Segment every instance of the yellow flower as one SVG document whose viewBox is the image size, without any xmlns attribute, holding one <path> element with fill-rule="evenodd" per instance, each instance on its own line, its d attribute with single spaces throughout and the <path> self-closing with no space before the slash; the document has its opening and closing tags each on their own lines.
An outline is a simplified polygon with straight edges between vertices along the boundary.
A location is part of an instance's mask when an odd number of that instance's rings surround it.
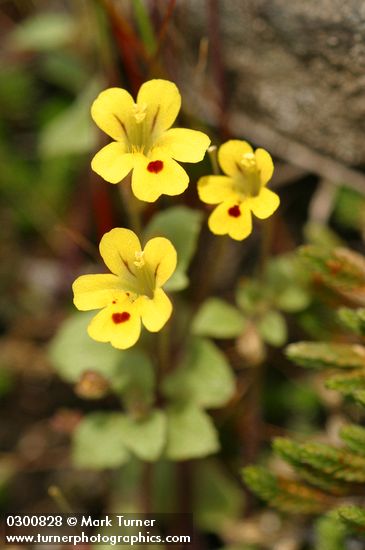
<svg viewBox="0 0 365 550">
<path fill-rule="evenodd" d="M 209 217 L 208 224 L 211 231 L 215 234 L 220 235 L 227 234 L 235 240 L 243 240 L 252 232 L 252 219 L 251 212 L 260 219 L 265 219 L 272 215 L 281 203 L 277 194 L 267 189 L 266 185 L 272 176 L 274 167 L 271 157 L 268 152 L 260 148 L 254 151 L 247 142 L 238 140 L 230 140 L 222 145 L 218 152 L 218 160 L 222 170 L 227 175 L 221 176 L 210 176 L 202 177 L 198 183 L 198 192 L 201 200 L 208 204 L 218 204 Z"/>
<path fill-rule="evenodd" d="M 142 323 L 150 332 L 158 332 L 165 324 L 172 313 L 172 304 L 161 287 L 170 278 L 176 267 L 177 256 L 175 248 L 167 238 L 157 237 L 149 240 L 143 250 L 137 236 L 133 231 L 123 228 L 115 228 L 103 236 L 100 243 L 100 253 L 111 274 L 94 274 L 81 276 L 73 283 L 74 303 L 77 308 L 83 311 L 97 309 L 102 309 L 92 320 L 88 328 L 89 337 L 101 342 L 110 342 L 115 348 L 124 349 L 134 346 L 140 335 Z"/>
<path fill-rule="evenodd" d="M 133 170 L 132 181 L 132 191 L 138 199 L 149 202 L 155 202 L 161 194 L 174 195 L 180 194 L 187 188 L 189 180 L 187 173 L 176 161 L 197 163 L 202 160 L 210 142 L 208 136 L 201 132 L 182 128 L 170 129 L 178 114 L 181 106 L 181 96 L 175 84 L 167 80 L 155 79 L 144 83 L 139 90 L 136 102 L 126 90 L 119 88 L 112 88 L 102 91 L 91 107 L 92 118 L 101 129 L 115 140 L 99 151 L 92 160 L 92 169 L 110 183 L 118 183 Z"/>
</svg>

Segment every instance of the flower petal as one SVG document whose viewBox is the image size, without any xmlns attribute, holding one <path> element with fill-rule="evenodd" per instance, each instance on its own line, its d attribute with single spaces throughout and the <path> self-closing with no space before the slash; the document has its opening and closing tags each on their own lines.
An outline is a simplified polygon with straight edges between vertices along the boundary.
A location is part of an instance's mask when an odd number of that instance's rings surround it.
<svg viewBox="0 0 365 550">
<path fill-rule="evenodd" d="M 126 147 L 121 142 L 112 142 L 101 149 L 92 159 L 91 166 L 93 170 L 107 181 L 111 183 L 118 183 L 127 176 L 132 169 L 134 164 L 134 155 L 130 153 L 126 153 Z"/>
<path fill-rule="evenodd" d="M 126 142 L 128 139 L 127 130 L 130 116 L 133 114 L 134 101 L 132 97 L 126 90 L 119 88 L 110 88 L 101 92 L 97 98 L 93 103 L 91 109 L 91 116 L 100 129 L 116 140 Z"/>
<path fill-rule="evenodd" d="M 150 131 L 159 134 L 172 126 L 178 114 L 181 107 L 181 97 L 177 86 L 172 82 L 160 79 L 153 79 L 143 84 L 138 93 L 137 100 L 137 104 L 142 107 L 146 106 L 146 117 L 145 122 Z"/>
<path fill-rule="evenodd" d="M 136 268 L 134 262 L 136 259 L 136 252 L 141 253 L 141 247 L 139 239 L 133 231 L 123 228 L 115 228 L 103 235 L 99 245 L 100 253 L 106 265 L 112 273 L 119 276 L 121 280 L 121 286 L 127 285 L 135 279 L 135 272 Z"/>
<path fill-rule="evenodd" d="M 263 186 L 267 184 L 267 183 L 271 178 L 273 174 L 274 168 L 273 162 L 270 154 L 266 150 L 259 148 L 255 150 L 255 155 L 257 167 L 260 172 L 260 179 Z"/>
<path fill-rule="evenodd" d="M 140 335 L 141 327 L 141 322 L 139 314 L 136 307 L 129 303 L 118 308 L 117 306 L 107 307 L 101 310 L 91 321 L 88 327 L 88 333 L 90 337 L 99 342 L 110 342 L 113 347 L 120 349 L 126 349 L 134 345 L 137 341 Z"/>
<path fill-rule="evenodd" d="M 265 219 L 271 216 L 275 212 L 278 207 L 280 203 L 280 199 L 278 195 L 272 191 L 266 188 L 263 188 L 258 196 L 253 198 L 249 199 L 249 205 L 251 209 L 255 216 L 261 219 Z"/>
<path fill-rule="evenodd" d="M 206 176 L 199 179 L 198 184 L 198 192 L 200 199 L 204 202 L 208 204 L 217 204 L 226 200 L 230 198 L 234 193 L 232 187 L 233 183 L 232 179 L 226 176 Z"/>
<path fill-rule="evenodd" d="M 220 147 L 218 153 L 218 157 L 219 163 L 224 173 L 230 176 L 240 174 L 239 164 L 244 154 L 253 152 L 252 148 L 246 141 L 236 140 L 229 140 Z"/>
<path fill-rule="evenodd" d="M 162 194 L 171 195 L 177 195 L 183 193 L 187 187 L 189 182 L 189 177 L 183 168 L 176 162 L 159 149 L 154 149 L 149 158 L 141 154 L 135 156 L 135 165 L 132 177 L 132 189 L 135 196 L 140 200 L 148 202 L 155 202 Z"/>
<path fill-rule="evenodd" d="M 252 230 L 252 220 L 251 213 L 246 201 L 240 204 L 235 203 L 234 201 L 230 200 L 222 203 L 215 208 L 208 221 L 209 229 L 215 234 L 222 235 L 227 234 L 232 238 L 236 240 L 242 240 L 250 234 Z"/>
<path fill-rule="evenodd" d="M 118 299 L 122 299 L 125 297 L 125 293 L 120 285 L 120 280 L 117 276 L 110 274 L 89 274 L 78 277 L 74 282 L 72 286 L 74 294 L 74 304 L 79 310 L 84 311 L 102 308 L 112 303 L 113 300 Z"/>
<path fill-rule="evenodd" d="M 168 239 L 161 237 L 156 237 L 148 241 L 144 249 L 143 257 L 146 263 L 151 270 L 154 278 L 156 287 L 162 286 L 171 276 L 176 269 L 177 259 L 177 254 L 176 250 L 172 244 Z"/>
<path fill-rule="evenodd" d="M 170 300 L 162 289 L 157 289 L 154 294 L 153 300 L 143 296 L 138 299 L 138 306 L 144 326 L 151 332 L 158 332 L 166 323 L 170 317 L 172 312 L 172 305 Z"/>
<path fill-rule="evenodd" d="M 158 147 L 164 148 L 169 155 L 180 162 L 200 162 L 204 157 L 206 151 L 210 144 L 210 138 L 202 132 L 189 129 L 179 128 L 175 128 L 165 131 L 154 145 Z"/>
</svg>

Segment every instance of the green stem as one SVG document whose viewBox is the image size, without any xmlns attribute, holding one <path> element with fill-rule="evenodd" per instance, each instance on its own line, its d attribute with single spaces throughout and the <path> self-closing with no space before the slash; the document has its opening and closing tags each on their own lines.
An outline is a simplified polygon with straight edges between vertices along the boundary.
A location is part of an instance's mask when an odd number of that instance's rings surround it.
<svg viewBox="0 0 365 550">
<path fill-rule="evenodd" d="M 48 488 L 48 493 L 49 495 L 54 501 L 57 505 L 62 513 L 69 514 L 73 514 L 74 512 L 71 506 L 68 502 L 61 490 L 58 486 L 53 485 Z"/>
<path fill-rule="evenodd" d="M 218 163 L 217 146 L 213 145 L 212 145 L 208 148 L 208 152 L 212 168 L 213 174 L 215 175 L 219 175 L 220 173 L 219 165 Z"/>
<path fill-rule="evenodd" d="M 158 349 L 159 369 L 161 375 L 165 374 L 169 369 L 170 365 L 170 335 L 169 326 L 167 325 L 159 332 L 158 337 Z"/>
<path fill-rule="evenodd" d="M 273 220 L 274 219 L 270 218 L 262 223 L 261 239 L 260 244 L 260 253 L 258 269 L 258 276 L 263 284 L 265 276 L 268 261 L 270 257 L 272 245 L 273 231 Z"/>
<path fill-rule="evenodd" d="M 229 236 L 217 236 L 210 233 L 207 236 L 207 240 L 205 248 L 205 257 L 197 276 L 198 281 L 196 286 L 195 299 L 198 304 L 202 302 L 209 294 L 214 286 L 217 274 L 221 268 L 224 262 L 225 251 L 229 241 Z"/>
<path fill-rule="evenodd" d="M 139 236 L 142 234 L 142 226 L 139 205 L 137 201 L 132 193 L 129 185 L 125 183 L 119 184 L 119 188 L 122 199 L 123 205 L 126 209 L 129 220 L 130 226 L 135 233 Z"/>
</svg>

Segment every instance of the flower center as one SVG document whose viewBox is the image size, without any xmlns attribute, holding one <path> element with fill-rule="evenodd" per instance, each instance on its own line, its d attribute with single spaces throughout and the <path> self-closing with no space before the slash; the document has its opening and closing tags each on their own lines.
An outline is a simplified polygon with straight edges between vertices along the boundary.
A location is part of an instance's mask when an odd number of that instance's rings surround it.
<svg viewBox="0 0 365 550">
<path fill-rule="evenodd" d="M 152 161 L 147 165 L 147 169 L 150 173 L 154 173 L 157 174 L 163 170 L 164 165 L 163 161 L 159 160 L 154 160 L 156 161 Z"/>
<path fill-rule="evenodd" d="M 155 289 L 155 274 L 144 258 L 144 251 L 139 250 L 134 252 L 134 260 L 129 263 L 131 264 L 125 263 L 129 272 L 128 281 L 127 285 L 124 282 L 124 289 L 130 302 L 134 302 L 139 296 L 146 296 L 149 298 L 153 298 Z"/>
<path fill-rule="evenodd" d="M 120 312 L 122 313 L 117 312 L 112 314 L 112 321 L 116 324 L 120 324 L 125 322 L 129 320 L 131 316 L 130 317 L 130 313 L 126 312 Z"/>
<path fill-rule="evenodd" d="M 240 210 L 239 205 L 234 205 L 234 206 L 228 209 L 228 213 L 230 216 L 235 218 L 240 217 L 241 213 Z"/>
<path fill-rule="evenodd" d="M 133 115 L 138 125 L 139 124 L 146 118 L 147 105 L 148 104 L 144 103 L 139 105 L 138 104 L 134 104 L 133 109 Z"/>
<path fill-rule="evenodd" d="M 254 153 L 250 152 L 243 154 L 240 163 L 245 170 L 251 171 L 256 169 L 256 161 Z"/>
<path fill-rule="evenodd" d="M 249 197 L 255 197 L 259 195 L 261 187 L 260 171 L 257 166 L 255 153 L 249 152 L 243 155 L 239 162 L 236 163 L 238 172 L 234 179 L 234 189 L 239 196 L 243 199 Z"/>
<path fill-rule="evenodd" d="M 144 252 L 145 251 L 136 251 L 135 254 L 135 261 L 133 262 L 136 267 L 140 268 L 144 266 L 145 264 L 145 262 L 143 258 Z"/>
</svg>

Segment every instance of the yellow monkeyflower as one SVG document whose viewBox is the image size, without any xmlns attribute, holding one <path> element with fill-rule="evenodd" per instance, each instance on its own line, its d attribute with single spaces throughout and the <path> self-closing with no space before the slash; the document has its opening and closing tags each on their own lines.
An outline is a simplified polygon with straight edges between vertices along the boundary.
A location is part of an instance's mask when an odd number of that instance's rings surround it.
<svg viewBox="0 0 365 550">
<path fill-rule="evenodd" d="M 117 88 L 105 89 L 92 104 L 91 114 L 94 121 L 102 130 L 115 140 L 100 150 L 92 160 L 92 169 L 110 183 L 117 183 L 124 179 L 132 170 L 132 191 L 138 199 L 149 202 L 155 202 L 161 194 L 172 195 L 179 195 L 187 188 L 189 180 L 187 173 L 176 161 L 196 163 L 202 160 L 210 142 L 208 136 L 199 131 L 181 128 L 170 128 L 178 115 L 181 105 L 181 96 L 174 82 L 158 79 L 145 82 L 139 90 L 136 102 L 125 89 Z"/>
<path fill-rule="evenodd" d="M 210 230 L 215 234 L 220 235 L 227 234 L 235 240 L 243 240 L 252 232 L 252 217 L 251 212 L 260 219 L 265 219 L 272 215 L 281 203 L 277 194 L 267 189 L 266 185 L 272 176 L 274 167 L 270 153 L 260 148 L 254 151 L 247 142 L 238 140 L 230 140 L 222 145 L 218 152 L 218 160 L 222 170 L 227 175 L 217 176 L 213 175 L 200 178 L 198 185 L 198 191 L 200 199 L 207 204 L 217 204 L 209 218 L 208 223 Z"/>
<path fill-rule="evenodd" d="M 157 237 L 149 240 L 143 250 L 137 236 L 133 231 L 123 228 L 115 228 L 103 236 L 100 243 L 100 253 L 111 274 L 93 274 L 80 276 L 73 284 L 74 304 L 81 311 L 101 309 L 92 320 L 88 327 L 89 337 L 101 342 L 110 342 L 115 348 L 124 349 L 134 346 L 140 335 L 142 323 L 150 332 L 158 332 L 165 324 L 172 313 L 172 304 L 161 287 L 170 278 L 176 267 L 177 256 L 175 248 L 167 238 Z"/>
</svg>

